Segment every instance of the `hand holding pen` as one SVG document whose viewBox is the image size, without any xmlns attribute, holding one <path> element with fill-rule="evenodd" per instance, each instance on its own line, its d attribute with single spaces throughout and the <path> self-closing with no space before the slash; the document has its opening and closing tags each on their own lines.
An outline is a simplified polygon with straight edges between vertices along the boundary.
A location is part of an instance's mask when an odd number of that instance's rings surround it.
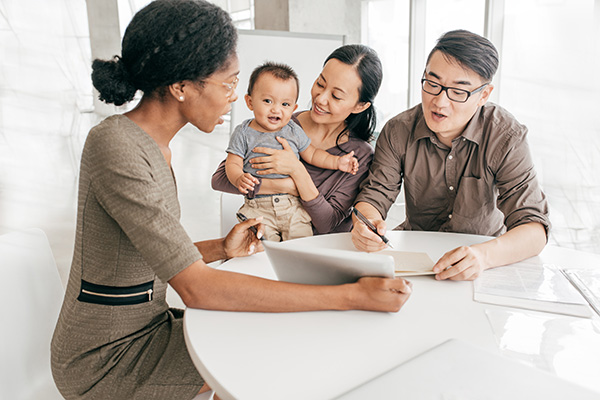
<svg viewBox="0 0 600 400">
<path fill-rule="evenodd" d="M 351 209 L 355 216 L 362 222 L 374 233 L 379 237 L 381 238 L 381 240 L 391 248 L 393 248 L 393 246 L 389 243 L 389 239 L 385 236 L 384 235 L 380 235 L 377 231 L 377 229 L 369 219 L 364 216 L 361 212 L 354 207 L 351 208 Z"/>
<path fill-rule="evenodd" d="M 256 235 L 259 240 L 264 240 L 264 238 L 262 235 L 259 237 L 257 228 L 254 225 L 249 228 L 255 235 Z M 245 221 L 248 219 L 245 215 L 237 211 L 236 216 L 240 222 L 244 222 Z"/>
</svg>

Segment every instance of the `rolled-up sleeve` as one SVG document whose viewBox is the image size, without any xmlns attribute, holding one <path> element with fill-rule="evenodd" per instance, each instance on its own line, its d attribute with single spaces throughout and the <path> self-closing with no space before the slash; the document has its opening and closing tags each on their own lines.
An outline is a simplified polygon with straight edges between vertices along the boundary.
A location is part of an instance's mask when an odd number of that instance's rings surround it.
<svg viewBox="0 0 600 400">
<path fill-rule="evenodd" d="M 498 190 L 497 206 L 504 215 L 504 223 L 508 230 L 520 225 L 531 222 L 539 222 L 545 227 L 547 236 L 551 226 L 550 224 L 548 203 L 539 183 L 526 138 L 527 130 L 523 127 L 521 131 L 516 131 L 509 135 L 505 135 L 506 140 L 499 146 L 492 158 L 492 164 L 496 170 L 496 183 Z"/>
</svg>

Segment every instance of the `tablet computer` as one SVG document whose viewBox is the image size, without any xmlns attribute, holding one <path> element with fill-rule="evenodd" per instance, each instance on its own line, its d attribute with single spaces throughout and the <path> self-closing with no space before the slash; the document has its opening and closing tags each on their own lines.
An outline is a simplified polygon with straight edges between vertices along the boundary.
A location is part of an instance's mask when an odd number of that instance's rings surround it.
<svg viewBox="0 0 600 400">
<path fill-rule="evenodd" d="M 277 278 L 281 281 L 306 284 L 329 285 L 335 285 L 356 282 L 359 278 L 368 276 L 394 278 L 394 258 L 390 255 L 366 253 L 357 251 L 308 247 L 305 243 L 291 241 L 285 242 L 266 241 L 262 243 Z"/>
</svg>

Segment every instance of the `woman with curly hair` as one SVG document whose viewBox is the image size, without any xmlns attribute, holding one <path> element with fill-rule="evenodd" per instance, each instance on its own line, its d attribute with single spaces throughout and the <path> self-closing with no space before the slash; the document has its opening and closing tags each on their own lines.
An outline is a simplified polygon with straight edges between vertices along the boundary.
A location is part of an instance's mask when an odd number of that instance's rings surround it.
<svg viewBox="0 0 600 400">
<path fill-rule="evenodd" d="M 410 284 L 400 279 L 364 278 L 353 284 L 334 286 L 312 286 L 273 281 L 211 268 L 205 263 L 250 254 L 262 249 L 257 237 L 263 233 L 259 219 L 251 219 L 235 226 L 225 238 L 193 243 L 180 223 L 180 211 L 171 160 L 170 141 L 185 124 L 190 123 L 204 132 L 211 132 L 237 98 L 235 91 L 239 66 L 236 54 L 236 31 L 227 13 L 210 3 L 199 0 L 158 0 L 145 7 L 134 16 L 124 35 L 121 56 L 109 61 L 94 60 L 92 79 L 103 101 L 119 105 L 131 101 L 138 90 L 143 94 L 139 104 L 126 114 L 109 116 L 90 131 L 82 154 L 75 249 L 64 301 L 52 342 L 52 371 L 57 387 L 66 399 L 190 399 L 206 388 L 187 351 L 184 340 L 182 310 L 171 309 L 165 300 L 167 285 L 171 285 L 188 307 L 217 310 L 271 312 L 360 309 L 367 310 L 398 311 L 410 295 Z M 256 236 L 250 229 L 253 225 L 259 228 Z"/>
</svg>

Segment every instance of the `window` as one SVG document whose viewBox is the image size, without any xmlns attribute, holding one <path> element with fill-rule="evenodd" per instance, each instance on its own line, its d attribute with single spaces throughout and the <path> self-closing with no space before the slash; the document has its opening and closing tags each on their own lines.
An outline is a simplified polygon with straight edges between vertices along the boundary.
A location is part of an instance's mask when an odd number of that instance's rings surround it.
<svg viewBox="0 0 600 400">
<path fill-rule="evenodd" d="M 426 0 L 426 7 L 425 46 L 427 54 L 442 34 L 451 30 L 460 29 L 465 29 L 483 36 L 484 30 L 485 1 L 477 0 Z"/>
<path fill-rule="evenodd" d="M 235 26 L 241 29 L 254 29 L 254 0 L 208 0 L 212 3 L 229 12 Z M 118 0 L 119 14 L 119 20 L 121 32 L 122 37 L 126 28 L 134 14 L 142 8 L 149 4 L 153 0 Z"/>
<path fill-rule="evenodd" d="M 414 20 L 411 33 L 411 1 L 377 0 L 367 2 L 364 8 L 363 42 L 376 50 L 381 58 L 384 70 L 384 78 L 381 89 L 376 100 L 376 105 L 379 112 L 380 122 L 378 130 L 382 127 L 383 123 L 399 113 L 420 102 L 420 79 L 429 50 L 434 46 L 437 39 L 445 32 L 455 29 L 466 29 L 483 35 L 484 28 L 485 2 L 478 0 L 429 0 L 425 2 L 414 1 L 415 12 L 420 15 Z M 415 71 L 409 77 L 409 51 L 410 35 L 417 36 L 416 41 L 420 48 L 416 49 L 419 59 L 414 59 Z M 409 101 L 408 96 L 409 84 L 416 90 Z"/>
<path fill-rule="evenodd" d="M 539 176 L 550 205 L 552 226 L 551 243 L 587 251 L 600 252 L 600 134 L 598 119 L 600 85 L 596 75 L 600 58 L 599 24 L 600 20 L 599 3 L 592 0 L 505 0 L 503 41 L 500 77 L 500 104 L 512 112 L 529 130 L 529 142 Z"/>
<path fill-rule="evenodd" d="M 383 68 L 383 82 L 375 102 L 375 106 L 378 113 L 378 132 L 385 122 L 407 108 L 408 72 L 409 38 L 409 1 L 400 1 L 387 0 L 385 1 L 374 1 L 368 2 L 365 11 L 366 26 L 363 30 L 363 42 L 376 50 L 381 60 Z"/>
</svg>

